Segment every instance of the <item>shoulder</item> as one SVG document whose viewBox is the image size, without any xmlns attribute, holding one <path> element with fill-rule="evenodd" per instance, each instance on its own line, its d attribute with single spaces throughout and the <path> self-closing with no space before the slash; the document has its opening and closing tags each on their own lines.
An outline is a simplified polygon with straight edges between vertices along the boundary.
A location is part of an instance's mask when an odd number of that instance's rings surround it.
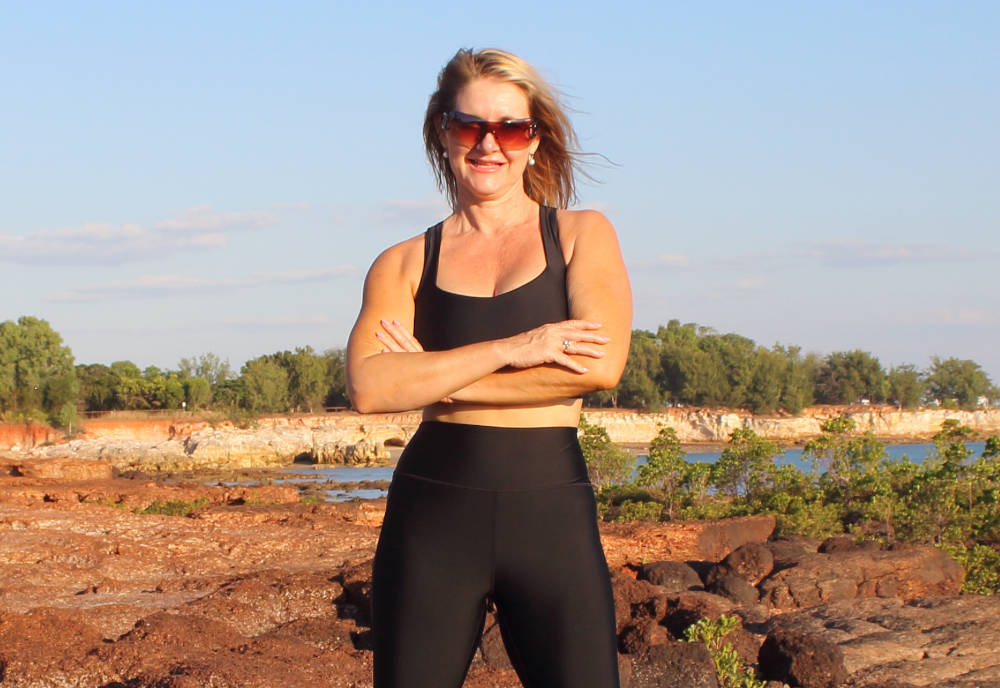
<svg viewBox="0 0 1000 688">
<path fill-rule="evenodd" d="M 403 284 L 412 284 L 414 291 L 419 280 L 423 268 L 424 252 L 424 232 L 387 248 L 378 255 L 373 262 L 368 272 L 367 281 L 379 283 L 385 280 Z"/>
<path fill-rule="evenodd" d="M 617 236 L 613 225 L 604 214 L 595 210 L 573 210 L 561 209 L 556 212 L 560 238 L 567 264 L 571 262 L 577 251 L 604 250 L 610 246 L 614 246 L 617 251 Z"/>
</svg>

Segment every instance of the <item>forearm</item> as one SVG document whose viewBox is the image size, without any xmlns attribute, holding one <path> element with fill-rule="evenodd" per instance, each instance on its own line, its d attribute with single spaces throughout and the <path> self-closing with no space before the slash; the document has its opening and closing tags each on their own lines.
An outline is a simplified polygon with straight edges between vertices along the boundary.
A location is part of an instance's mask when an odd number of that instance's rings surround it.
<svg viewBox="0 0 1000 688">
<path fill-rule="evenodd" d="M 525 369 L 502 368 L 475 381 L 448 395 L 453 401 L 474 404 L 497 405 L 523 405 L 554 402 L 579 397 L 591 392 L 612 387 L 617 383 L 620 373 L 592 361 L 588 361 L 589 369 L 587 373 L 577 373 L 552 364 L 545 364 Z"/>
<path fill-rule="evenodd" d="M 484 342 L 446 351 L 430 352 L 398 352 L 374 354 L 350 364 L 348 368 L 348 391 L 355 408 L 362 413 L 393 412 L 417 409 L 439 401 L 459 390 L 490 374 L 505 364 L 500 349 L 495 342 Z"/>
</svg>

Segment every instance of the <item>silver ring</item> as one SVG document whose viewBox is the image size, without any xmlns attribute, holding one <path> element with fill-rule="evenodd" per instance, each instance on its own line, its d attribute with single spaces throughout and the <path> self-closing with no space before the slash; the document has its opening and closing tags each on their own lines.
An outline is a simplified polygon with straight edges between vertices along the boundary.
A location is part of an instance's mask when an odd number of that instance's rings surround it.
<svg viewBox="0 0 1000 688">
<path fill-rule="evenodd" d="M 568 352 L 570 347 L 571 346 L 573 342 L 572 341 L 568 339 L 564 339 L 562 343 L 562 347 L 564 351 L 564 352 Z"/>
</svg>

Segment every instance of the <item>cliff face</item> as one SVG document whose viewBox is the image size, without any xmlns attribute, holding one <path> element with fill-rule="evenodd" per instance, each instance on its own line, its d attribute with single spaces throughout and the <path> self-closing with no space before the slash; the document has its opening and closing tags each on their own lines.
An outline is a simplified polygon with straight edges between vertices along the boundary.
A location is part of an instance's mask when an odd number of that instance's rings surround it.
<svg viewBox="0 0 1000 688">
<path fill-rule="evenodd" d="M 929 440 L 939 431 L 945 419 L 955 419 L 984 435 L 1000 434 L 1000 408 L 969 411 L 926 409 L 915 411 L 900 411 L 891 406 L 810 407 L 797 416 L 756 416 L 746 411 L 673 408 L 661 413 L 650 414 L 613 410 L 592 410 L 585 413 L 589 422 L 605 427 L 613 441 L 625 443 L 647 443 L 658 433 L 661 426 L 672 427 L 682 442 L 702 442 L 725 443 L 735 429 L 750 428 L 760 436 L 783 442 L 804 442 L 821 434 L 821 424 L 827 420 L 844 415 L 854 419 L 858 432 L 873 431 L 880 439 L 888 441 Z"/>
<path fill-rule="evenodd" d="M 390 459 L 386 444 L 401 446 L 409 440 L 420 421 L 419 413 L 361 415 L 352 412 L 310 416 L 261 418 L 245 429 L 226 422 L 97 419 L 85 422 L 83 433 L 70 441 L 60 441 L 56 432 L 37 426 L 0 425 L 0 450 L 21 457 L 103 459 L 119 470 L 172 471 L 245 468 L 286 465 L 296 460 L 343 465 L 383 465 Z M 823 421 L 845 414 L 854 419 L 858 432 L 870 430 L 886 441 L 929 440 L 947 419 L 955 419 L 984 435 L 1000 434 L 1000 409 L 974 411 L 925 410 L 902 413 L 891 407 L 814 407 L 795 417 L 761 416 L 733 410 L 675 409 L 653 414 L 616 410 L 592 410 L 584 413 L 590 422 L 604 427 L 615 442 L 641 444 L 650 442 L 663 426 L 672 427 L 682 442 L 725 444 L 734 430 L 747 427 L 764 437 L 788 443 L 803 442 L 820 434 Z"/>
</svg>

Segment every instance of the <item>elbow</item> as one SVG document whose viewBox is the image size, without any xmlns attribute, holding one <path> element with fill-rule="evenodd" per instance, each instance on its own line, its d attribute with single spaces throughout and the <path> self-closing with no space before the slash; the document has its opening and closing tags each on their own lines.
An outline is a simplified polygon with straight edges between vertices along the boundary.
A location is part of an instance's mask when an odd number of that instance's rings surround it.
<svg viewBox="0 0 1000 688">
<path fill-rule="evenodd" d="M 378 400 L 372 390 L 370 385 L 359 384 L 356 376 L 348 374 L 346 381 L 346 389 L 352 408 L 359 413 L 365 414 L 377 412 L 381 410 L 378 406 Z"/>
<path fill-rule="evenodd" d="M 621 371 L 607 370 L 600 368 L 593 371 L 592 380 L 594 391 L 599 391 L 611 389 L 618 385 L 621 375 Z"/>
</svg>

